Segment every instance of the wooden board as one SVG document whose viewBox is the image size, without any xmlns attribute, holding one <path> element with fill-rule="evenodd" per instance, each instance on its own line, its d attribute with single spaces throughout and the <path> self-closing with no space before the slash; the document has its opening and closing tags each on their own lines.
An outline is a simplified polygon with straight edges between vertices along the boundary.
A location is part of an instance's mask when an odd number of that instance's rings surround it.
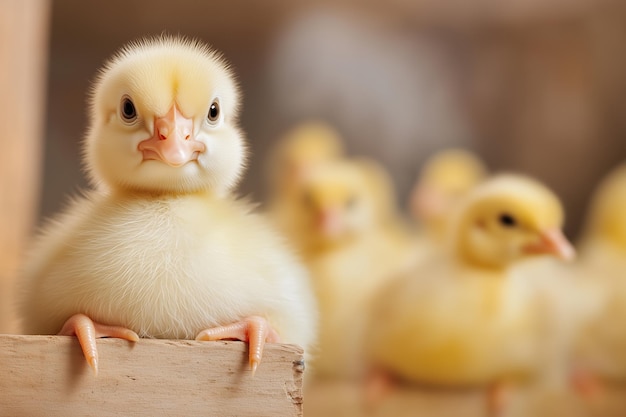
<svg viewBox="0 0 626 417">
<path fill-rule="evenodd" d="M 65 416 L 302 416 L 302 381 L 304 368 L 302 351 L 298 346 L 279 344 L 266 344 L 263 360 L 253 378 L 249 369 L 247 345 L 240 342 L 203 342 L 143 339 L 135 344 L 117 339 L 98 339 L 99 373 L 97 378 L 84 360 L 77 339 L 65 336 L 32 336 L 0 335 L 0 416 Z"/>
<path fill-rule="evenodd" d="M 2 150 L 0 154 L 0 267 L 0 333 L 9 333 L 16 330 L 15 314 L 13 310 L 14 284 L 20 259 L 36 219 L 42 160 L 42 135 L 44 120 L 45 80 L 47 59 L 49 0 L 1 0 L 0 8 L 0 123 Z"/>
</svg>

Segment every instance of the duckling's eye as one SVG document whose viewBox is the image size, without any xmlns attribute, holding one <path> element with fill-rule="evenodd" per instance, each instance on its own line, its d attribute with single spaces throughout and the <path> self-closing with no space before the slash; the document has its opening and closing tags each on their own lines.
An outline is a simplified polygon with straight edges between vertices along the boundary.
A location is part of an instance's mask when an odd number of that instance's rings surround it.
<svg viewBox="0 0 626 417">
<path fill-rule="evenodd" d="M 129 96 L 125 96 L 122 98 L 120 111 L 123 121 L 127 123 L 133 123 L 137 118 L 137 112 L 135 106 Z"/>
<path fill-rule="evenodd" d="M 499 220 L 500 224 L 506 227 L 511 228 L 517 226 L 517 220 L 511 215 L 507 213 L 504 213 L 499 216 Z"/>
<path fill-rule="evenodd" d="M 220 107 L 218 101 L 214 101 L 211 105 L 208 112 L 207 117 L 207 121 L 211 124 L 215 125 L 219 121 L 220 113 Z"/>
</svg>

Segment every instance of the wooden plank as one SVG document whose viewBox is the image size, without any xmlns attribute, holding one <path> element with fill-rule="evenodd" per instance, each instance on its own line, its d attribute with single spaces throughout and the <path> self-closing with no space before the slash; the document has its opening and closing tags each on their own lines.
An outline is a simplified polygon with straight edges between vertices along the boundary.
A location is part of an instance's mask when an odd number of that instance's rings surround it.
<svg viewBox="0 0 626 417">
<path fill-rule="evenodd" d="M 0 5 L 0 111 L 0 131 L 2 150 L 0 157 L 0 232 L 0 333 L 15 331 L 14 313 L 12 309 L 15 276 L 27 239 L 35 222 L 41 172 L 43 117 L 47 52 L 49 0 L 1 0 Z"/>
<path fill-rule="evenodd" d="M 0 335 L 0 416 L 193 416 L 302 416 L 303 351 L 297 346 L 280 344 L 267 344 L 263 358 L 254 378 L 249 370 L 247 345 L 240 342 L 205 342 L 143 339 L 135 344 L 118 339 L 98 339 L 99 373 L 96 377 L 84 360 L 77 339 L 65 336 L 34 336 Z"/>
</svg>

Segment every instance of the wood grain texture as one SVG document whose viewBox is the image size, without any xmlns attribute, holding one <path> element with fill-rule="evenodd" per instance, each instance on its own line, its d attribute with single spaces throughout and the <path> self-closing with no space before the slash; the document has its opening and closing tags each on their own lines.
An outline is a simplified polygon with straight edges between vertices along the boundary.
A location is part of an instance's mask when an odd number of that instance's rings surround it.
<svg viewBox="0 0 626 417">
<path fill-rule="evenodd" d="M 135 344 L 118 339 L 98 339 L 99 375 L 95 376 L 84 359 L 77 340 L 66 336 L 32 336 L 0 335 L 0 416 L 221 416 L 302 416 L 302 381 L 304 368 L 302 350 L 295 345 L 269 344 L 265 348 L 263 360 L 253 378 L 249 369 L 247 344 L 239 342 L 205 342 L 143 339 Z"/>
</svg>

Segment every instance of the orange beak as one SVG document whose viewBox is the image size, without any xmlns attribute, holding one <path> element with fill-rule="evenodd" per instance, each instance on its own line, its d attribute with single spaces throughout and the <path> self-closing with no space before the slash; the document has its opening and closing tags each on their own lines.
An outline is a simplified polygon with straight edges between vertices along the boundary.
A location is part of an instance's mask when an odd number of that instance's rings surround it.
<svg viewBox="0 0 626 417">
<path fill-rule="evenodd" d="M 446 211 L 448 203 L 442 193 L 426 185 L 419 185 L 412 195 L 411 204 L 411 208 L 413 212 L 418 218 L 425 219 L 429 219 L 440 216 Z"/>
<path fill-rule="evenodd" d="M 183 117 L 176 105 L 174 105 L 165 116 L 155 119 L 154 124 L 154 133 L 152 137 L 139 143 L 138 150 L 142 152 L 144 160 L 159 160 L 173 167 L 180 167 L 191 161 L 197 160 L 200 153 L 205 151 L 205 145 L 202 143 L 193 139 L 193 120 Z"/>
<path fill-rule="evenodd" d="M 539 242 L 528 245 L 524 248 L 524 252 L 530 254 L 551 254 L 561 259 L 568 261 L 574 259 L 576 252 L 573 246 L 564 235 L 560 229 L 550 229 L 541 233 Z"/>
<path fill-rule="evenodd" d="M 341 234 L 343 227 L 339 213 L 338 213 L 333 210 L 324 210 L 319 213 L 316 220 L 316 224 L 321 234 L 329 238 L 334 238 Z"/>
</svg>

